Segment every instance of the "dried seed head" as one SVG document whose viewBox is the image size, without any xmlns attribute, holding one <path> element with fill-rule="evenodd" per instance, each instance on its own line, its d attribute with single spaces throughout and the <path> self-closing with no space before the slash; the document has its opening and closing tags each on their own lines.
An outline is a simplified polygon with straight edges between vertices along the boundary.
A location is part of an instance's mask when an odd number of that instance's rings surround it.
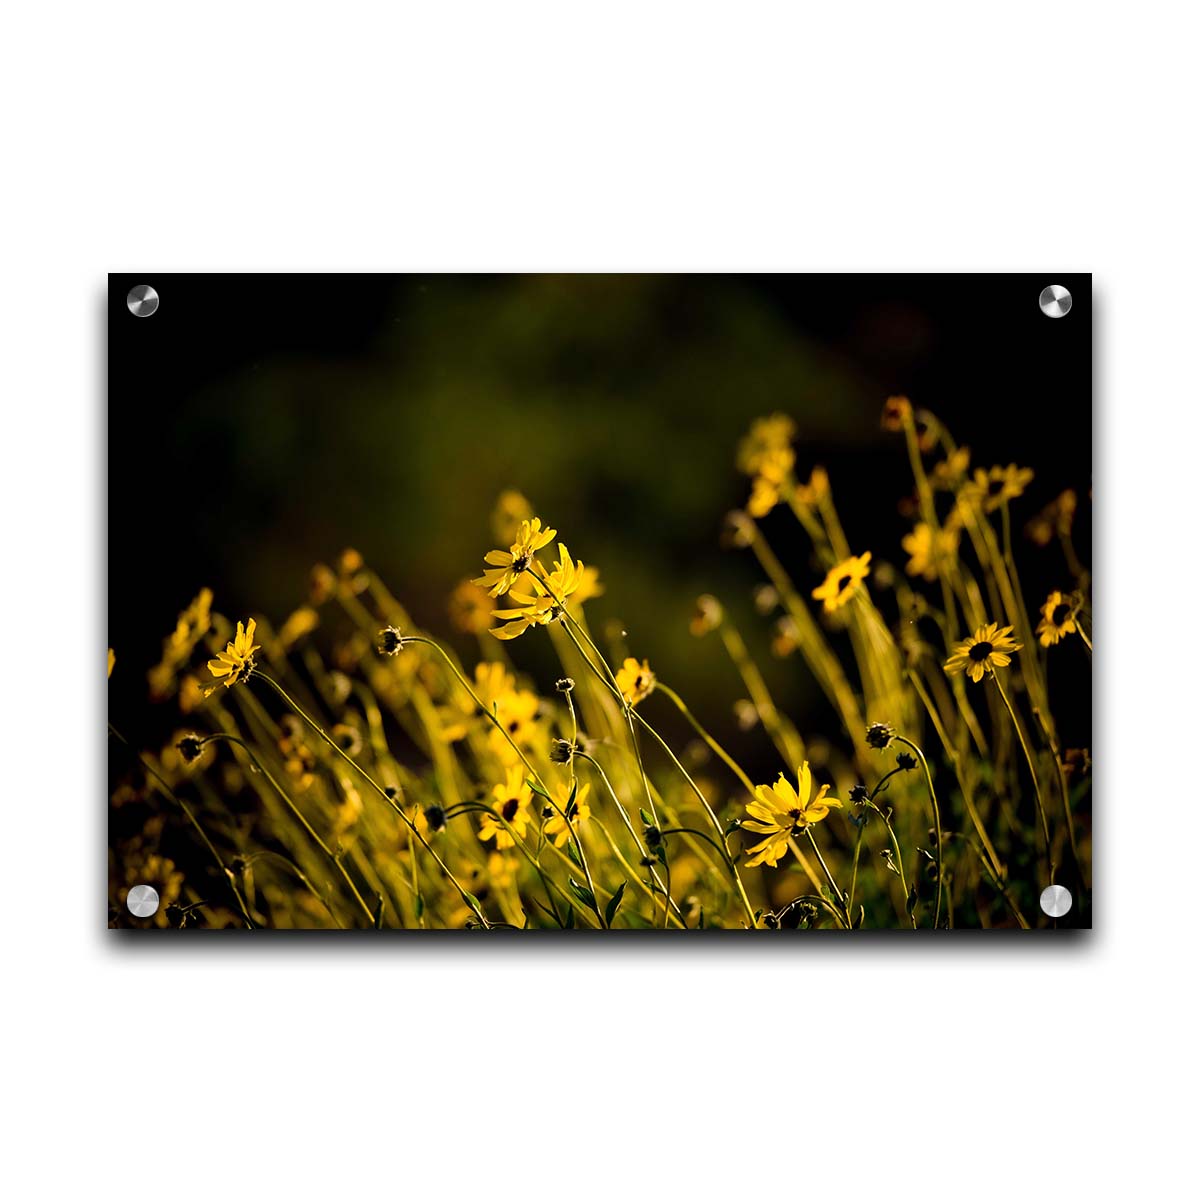
<svg viewBox="0 0 1200 1200">
<path fill-rule="evenodd" d="M 849 799 L 852 805 L 860 806 L 866 803 L 869 798 L 869 792 L 865 785 L 860 783 L 853 786 L 849 793 Z"/>
<path fill-rule="evenodd" d="M 570 693 L 575 688 L 575 681 L 569 677 L 565 677 L 557 680 L 555 686 L 557 691 L 561 693 Z"/>
<path fill-rule="evenodd" d="M 900 752 L 897 756 L 897 766 L 901 769 L 907 771 L 915 769 L 917 762 L 916 758 L 906 752 Z"/>
<path fill-rule="evenodd" d="M 552 740 L 549 756 L 551 761 L 561 765 L 569 763 L 577 751 L 577 747 L 565 739 L 556 738 Z"/>
<path fill-rule="evenodd" d="M 395 656 L 403 647 L 406 640 L 399 629 L 390 625 L 379 631 L 377 638 L 378 652 L 386 656 Z"/>
<path fill-rule="evenodd" d="M 439 804 L 430 804 L 424 810 L 424 815 L 429 828 L 432 832 L 439 832 L 446 828 L 447 820 L 444 809 Z"/>
<path fill-rule="evenodd" d="M 872 723 L 866 731 L 866 739 L 868 746 L 880 750 L 886 749 L 895 736 L 895 732 L 890 725 L 883 723 Z"/>
<path fill-rule="evenodd" d="M 193 735 L 186 735 L 177 744 L 177 748 L 185 763 L 191 763 L 198 759 L 202 751 L 200 739 Z"/>
</svg>

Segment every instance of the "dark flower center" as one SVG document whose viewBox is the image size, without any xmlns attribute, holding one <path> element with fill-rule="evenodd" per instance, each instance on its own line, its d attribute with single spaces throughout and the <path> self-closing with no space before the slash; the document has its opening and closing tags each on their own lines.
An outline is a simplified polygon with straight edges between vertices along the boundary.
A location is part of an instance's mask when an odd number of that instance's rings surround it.
<svg viewBox="0 0 1200 1200">
<path fill-rule="evenodd" d="M 520 805 L 519 799 L 515 798 L 511 798 L 506 800 L 501 810 L 501 814 L 505 821 L 511 822 L 518 810 Z"/>
<path fill-rule="evenodd" d="M 518 573 L 522 573 L 529 567 L 531 560 L 531 555 L 527 552 L 525 552 L 513 558 L 512 566 L 512 570 Z"/>
<path fill-rule="evenodd" d="M 789 810 L 787 815 L 795 822 L 799 820 L 803 815 L 801 808 L 793 808 Z"/>
<path fill-rule="evenodd" d="M 1057 606 L 1053 611 L 1051 618 L 1052 623 L 1058 626 L 1063 625 L 1069 616 L 1071 610 L 1069 604 L 1063 603 Z"/>
<path fill-rule="evenodd" d="M 1004 487 L 1005 482 L 1003 478 L 989 480 L 988 493 L 992 497 L 1000 494 Z"/>
<path fill-rule="evenodd" d="M 838 579 L 837 588 L 839 592 L 846 589 L 848 587 L 854 582 L 854 576 L 851 574 L 845 574 Z"/>
<path fill-rule="evenodd" d="M 993 644 L 988 641 L 980 641 L 973 645 L 969 652 L 969 657 L 972 662 L 980 663 L 985 662 L 993 651 Z"/>
</svg>

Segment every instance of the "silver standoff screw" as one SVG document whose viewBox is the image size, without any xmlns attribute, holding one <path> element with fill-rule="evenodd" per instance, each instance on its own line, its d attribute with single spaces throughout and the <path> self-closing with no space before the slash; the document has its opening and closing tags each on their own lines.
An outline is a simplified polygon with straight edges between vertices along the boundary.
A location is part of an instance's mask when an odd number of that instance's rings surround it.
<svg viewBox="0 0 1200 1200">
<path fill-rule="evenodd" d="M 126 903 L 130 913 L 139 918 L 145 918 L 153 916 L 158 910 L 160 901 L 159 895 L 153 885 L 141 884 L 131 888 L 128 894 Z"/>
<path fill-rule="evenodd" d="M 154 314 L 159 306 L 159 295 L 153 287 L 144 285 L 137 285 L 130 290 L 127 296 L 127 307 L 132 314 L 137 317 L 148 317 Z"/>
<path fill-rule="evenodd" d="M 1043 890 L 1040 897 L 1040 905 L 1044 913 L 1053 918 L 1059 918 L 1065 916 L 1070 910 L 1072 906 L 1072 897 L 1067 888 L 1057 884 L 1052 884 Z"/>
<path fill-rule="evenodd" d="M 1073 301 L 1070 292 L 1064 286 L 1053 284 L 1044 288 L 1040 295 L 1039 302 L 1042 312 L 1047 316 L 1053 318 L 1060 318 L 1066 315 L 1071 309 Z"/>
</svg>

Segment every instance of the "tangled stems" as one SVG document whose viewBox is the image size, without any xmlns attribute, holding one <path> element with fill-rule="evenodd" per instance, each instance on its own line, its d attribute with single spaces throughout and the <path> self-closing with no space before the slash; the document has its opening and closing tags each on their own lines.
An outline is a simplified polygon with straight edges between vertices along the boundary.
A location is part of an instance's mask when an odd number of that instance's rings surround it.
<svg viewBox="0 0 1200 1200">
<path fill-rule="evenodd" d="M 943 886 L 943 861 L 942 832 L 939 807 L 928 763 L 920 747 L 904 736 L 897 734 L 894 738 L 912 749 L 921 762 L 925 775 L 933 813 L 935 828 L 937 879 L 934 924 L 934 929 L 939 928 Z"/>
<path fill-rule="evenodd" d="M 166 795 L 178 804 L 212 856 L 229 884 L 241 914 L 248 928 L 254 929 L 256 926 L 248 911 L 242 896 L 235 883 L 233 873 L 226 865 L 187 804 L 178 796 L 161 775 L 145 757 L 136 753 L 121 733 L 109 722 L 108 727 L 111 734 L 116 737 L 134 754 L 162 788 Z"/>
<path fill-rule="evenodd" d="M 672 701 L 702 739 L 717 756 L 721 759 L 738 778 L 752 798 L 755 796 L 755 788 L 747 774 L 695 717 L 681 697 L 659 679 L 655 689 L 664 693 Z M 794 842 L 792 848 L 801 866 L 812 883 L 814 887 L 819 887 L 819 881 L 806 857 Z"/>
<path fill-rule="evenodd" d="M 421 643 L 429 646 L 439 653 L 460 684 L 469 694 L 477 707 L 502 734 L 529 772 L 538 793 L 545 798 L 563 820 L 579 855 L 580 864 L 594 898 L 596 894 L 582 841 L 574 825 L 550 795 L 549 791 L 528 758 L 503 724 L 486 706 L 442 646 L 432 639 L 417 635 L 405 636 L 405 642 Z M 571 704 L 572 717 L 574 721 L 574 708 Z M 567 692 L 567 698 L 570 705 L 570 696 Z M 572 782 L 574 777 L 572 768 Z"/>
<path fill-rule="evenodd" d="M 477 899 L 461 885 L 453 873 L 421 833 L 399 804 L 353 759 L 347 755 L 331 736 L 296 703 L 281 685 L 263 671 L 257 670 L 250 679 L 261 679 L 270 685 L 297 715 L 329 746 L 363 778 L 400 817 L 410 831 L 431 856 L 485 929 L 490 927 Z"/>
<path fill-rule="evenodd" d="M 341 876 L 367 918 L 369 925 L 374 925 L 375 917 L 361 895 L 341 860 L 316 832 L 282 787 L 266 769 L 248 744 L 238 736 L 226 733 L 216 733 L 201 739 L 200 746 L 213 742 L 224 741 L 239 746 L 248 757 L 258 772 L 262 774 L 292 814 L 318 846 L 334 868 Z"/>
<path fill-rule="evenodd" d="M 552 590 L 544 571 L 541 575 L 531 572 L 558 606 L 565 620 L 568 634 L 589 666 L 614 694 L 625 714 L 651 812 L 657 822 L 657 814 L 641 754 L 635 724 L 635 720 L 658 742 L 698 798 L 724 846 L 724 835 L 719 821 L 705 797 L 663 738 L 625 699 L 607 662 L 588 634 L 569 613 L 565 601 Z M 754 913 L 735 866 L 726 846 L 722 857 L 734 883 L 751 926 L 755 924 Z M 602 675 L 575 635 L 576 630 L 604 669 Z"/>
<path fill-rule="evenodd" d="M 700 801 L 718 835 L 723 860 L 736 887 L 739 897 L 753 928 L 755 923 L 754 911 L 747 896 L 735 865 L 724 842 L 724 835 L 719 821 L 703 793 L 663 738 L 636 711 L 629 709 L 632 714 L 660 745 Z"/>
<path fill-rule="evenodd" d="M 585 752 L 577 751 L 577 756 L 590 763 L 599 776 L 609 794 L 636 846 L 641 847 L 641 843 L 627 812 L 617 795 L 606 773 L 598 761 Z M 665 897 L 664 905 L 668 912 L 673 908 L 676 915 L 679 911 L 678 906 L 672 901 L 669 888 L 664 885 L 656 870 L 652 866 L 649 872 L 654 883 L 663 893 Z M 636 882 L 641 883 L 640 877 L 636 877 Z"/>
</svg>

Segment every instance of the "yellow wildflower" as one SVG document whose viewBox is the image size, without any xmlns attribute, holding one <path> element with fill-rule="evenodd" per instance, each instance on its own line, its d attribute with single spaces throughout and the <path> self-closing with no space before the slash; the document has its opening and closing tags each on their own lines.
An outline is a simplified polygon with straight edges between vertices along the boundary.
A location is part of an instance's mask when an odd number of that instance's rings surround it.
<svg viewBox="0 0 1200 1200">
<path fill-rule="evenodd" d="M 518 764 L 507 768 L 506 781 L 494 787 L 492 808 L 495 815 L 489 814 L 484 817 L 479 837 L 484 842 L 494 839 L 496 849 L 501 850 L 515 846 L 515 839 L 505 826 L 506 821 L 517 837 L 523 837 L 529 824 L 529 809 L 532 793 L 526 781 L 523 766 Z"/>
<path fill-rule="evenodd" d="M 936 579 L 938 563 L 954 557 L 957 553 L 959 538 L 959 529 L 948 526 L 938 530 L 936 536 L 932 527 L 926 522 L 916 524 L 912 532 L 901 538 L 901 545 L 911 558 L 905 568 L 909 575 L 919 576 L 929 581 Z"/>
<path fill-rule="evenodd" d="M 1076 621 L 1079 606 L 1075 597 L 1065 595 L 1060 591 L 1056 590 L 1051 592 L 1041 608 L 1042 618 L 1037 627 L 1040 645 L 1047 647 L 1057 644 L 1063 637 L 1079 631 Z"/>
<path fill-rule="evenodd" d="M 591 786 L 586 783 L 579 786 L 573 804 L 570 799 L 570 786 L 564 782 L 556 788 L 555 802 L 559 810 L 569 818 L 571 823 L 577 829 L 590 817 L 591 809 L 586 800 Z M 557 810 L 545 821 L 544 832 L 560 850 L 571 836 L 567 823 Z"/>
<path fill-rule="evenodd" d="M 508 765 L 519 760 L 519 756 L 502 732 L 501 727 L 523 751 L 531 750 L 539 732 L 537 721 L 540 703 L 536 694 L 524 690 L 507 692 L 495 699 L 492 711 L 501 728 L 492 727 L 489 733 L 489 745 L 496 757 Z"/>
<path fill-rule="evenodd" d="M 741 826 L 750 833 L 767 835 L 750 852 L 746 865 L 752 867 L 764 865 L 776 866 L 787 850 L 790 838 L 827 816 L 831 808 L 842 808 L 842 800 L 828 795 L 829 785 L 822 785 L 814 796 L 810 764 L 805 760 L 798 769 L 798 791 L 781 772 L 775 786 L 761 785 L 755 788 L 755 799 L 746 806 L 747 815 Z"/>
<path fill-rule="evenodd" d="M 737 454 L 737 465 L 742 472 L 751 476 L 759 474 L 765 462 L 784 451 L 790 454 L 790 443 L 795 435 L 796 429 L 794 421 L 784 414 L 776 413 L 754 421 L 749 431 L 739 444 Z"/>
<path fill-rule="evenodd" d="M 242 621 L 238 622 L 234 639 L 207 664 L 209 672 L 227 688 L 244 679 L 254 669 L 253 654 L 259 647 L 253 641 L 256 625 L 255 619 L 250 618 L 244 629 Z M 211 695 L 218 685 L 214 683 L 206 689 L 205 695 Z"/>
<path fill-rule="evenodd" d="M 548 624 L 562 617 L 564 603 L 575 593 L 583 579 L 584 563 L 572 561 L 566 546 L 559 542 L 560 556 L 553 571 L 543 578 L 535 577 L 533 593 L 510 591 L 510 599 L 517 603 L 516 608 L 494 610 L 492 614 L 507 624 L 489 630 L 499 640 L 512 640 L 534 626 Z"/>
<path fill-rule="evenodd" d="M 825 612 L 834 612 L 849 602 L 861 582 L 869 576 L 871 551 L 859 556 L 852 556 L 835 565 L 828 573 L 824 582 L 812 591 L 813 598 L 822 600 Z"/>
<path fill-rule="evenodd" d="M 634 657 L 627 657 L 616 674 L 615 681 L 626 703 L 631 706 L 635 706 L 643 700 L 653 691 L 656 684 L 656 677 L 649 666 L 648 660 L 643 660 L 640 664 Z"/>
<path fill-rule="evenodd" d="M 971 635 L 957 644 L 944 665 L 945 673 L 952 674 L 964 672 L 975 682 L 981 681 L 986 671 L 1000 667 L 1007 667 L 1011 661 L 1011 655 L 1022 649 L 1022 645 L 1011 638 L 1012 626 L 999 627 L 996 623 L 990 623 L 979 628 Z"/>
<path fill-rule="evenodd" d="M 110 679 L 111 677 L 115 662 L 115 655 L 113 649 L 108 647 L 107 662 L 107 675 Z"/>
<path fill-rule="evenodd" d="M 1019 498 L 1033 478 L 1033 470 L 1026 468 L 1019 468 L 1013 463 L 1005 467 L 995 466 L 986 471 L 981 468 L 976 469 L 972 483 L 968 485 L 967 494 L 979 503 L 988 512 L 994 511 L 1009 500 Z"/>
<path fill-rule="evenodd" d="M 493 851 L 488 855 L 487 864 L 487 872 L 492 886 L 498 889 L 508 888 L 514 884 L 517 878 L 519 863 L 516 856 Z"/>
<path fill-rule="evenodd" d="M 521 521 L 515 540 L 508 551 L 492 550 L 485 555 L 485 562 L 491 567 L 473 582 L 489 590 L 488 594 L 494 597 L 507 593 L 532 564 L 536 553 L 554 539 L 557 531 L 553 529 L 543 529 L 539 517 Z"/>
<path fill-rule="evenodd" d="M 958 447 L 943 461 L 935 464 L 930 474 L 930 482 L 935 489 L 950 491 L 955 490 L 965 477 L 970 461 L 970 451 L 968 447 Z"/>
</svg>

